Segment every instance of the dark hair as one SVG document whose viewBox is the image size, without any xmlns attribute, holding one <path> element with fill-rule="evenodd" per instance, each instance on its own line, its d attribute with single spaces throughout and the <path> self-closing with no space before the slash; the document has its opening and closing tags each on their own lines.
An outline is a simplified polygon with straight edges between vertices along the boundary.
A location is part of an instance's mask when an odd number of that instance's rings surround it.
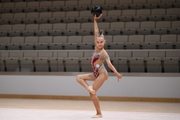
<svg viewBox="0 0 180 120">
<path fill-rule="evenodd" d="M 104 39 L 103 30 L 99 30 L 98 37 L 103 37 Z"/>
</svg>

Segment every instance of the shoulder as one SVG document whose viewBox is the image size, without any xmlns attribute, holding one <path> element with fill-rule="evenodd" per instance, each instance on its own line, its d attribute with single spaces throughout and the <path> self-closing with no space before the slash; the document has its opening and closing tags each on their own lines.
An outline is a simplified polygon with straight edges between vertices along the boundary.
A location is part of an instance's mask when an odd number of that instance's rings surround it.
<svg viewBox="0 0 180 120">
<path fill-rule="evenodd" d="M 109 58 L 109 56 L 106 50 L 103 50 L 102 55 L 103 58 L 105 59 Z"/>
<path fill-rule="evenodd" d="M 109 56 L 106 50 L 104 48 L 103 53 L 103 55 L 108 56 Z"/>
</svg>

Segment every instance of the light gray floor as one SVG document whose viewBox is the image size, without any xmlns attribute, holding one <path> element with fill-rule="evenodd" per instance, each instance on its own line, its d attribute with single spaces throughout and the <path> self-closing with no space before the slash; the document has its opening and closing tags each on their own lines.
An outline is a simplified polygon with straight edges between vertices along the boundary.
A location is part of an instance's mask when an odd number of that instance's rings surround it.
<svg viewBox="0 0 180 120">
<path fill-rule="evenodd" d="M 93 105 L 91 101 L 87 101 L 65 100 L 50 100 L 28 99 L 0 99 L 0 120 L 92 120 L 91 116 L 95 115 L 95 110 Z M 166 103 L 144 102 L 124 102 L 100 101 L 103 114 L 103 118 L 100 119 L 105 120 L 180 120 L 180 103 Z"/>
</svg>

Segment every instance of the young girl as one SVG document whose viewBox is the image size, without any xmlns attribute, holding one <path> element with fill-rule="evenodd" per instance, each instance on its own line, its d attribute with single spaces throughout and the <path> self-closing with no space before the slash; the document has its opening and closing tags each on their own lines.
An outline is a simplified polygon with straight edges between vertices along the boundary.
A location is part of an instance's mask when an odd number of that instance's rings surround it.
<svg viewBox="0 0 180 120">
<path fill-rule="evenodd" d="M 114 72 L 118 79 L 118 82 L 122 77 L 122 75 L 118 73 L 114 66 L 113 66 L 111 62 L 108 54 L 104 48 L 105 43 L 106 41 L 104 38 L 103 34 L 98 28 L 97 21 L 102 15 L 102 14 L 98 17 L 94 16 L 94 40 L 95 48 L 91 58 L 91 64 L 93 71 L 93 73 L 89 73 L 80 75 L 77 75 L 76 79 L 78 83 L 80 83 L 83 87 L 89 91 L 90 95 L 91 98 L 96 109 L 97 113 L 91 118 L 102 118 L 102 113 L 101 111 L 98 97 L 96 95 L 96 91 L 101 87 L 104 82 L 104 81 L 108 79 L 108 73 L 105 67 L 104 66 L 103 62 L 106 61 L 107 64 L 110 69 Z M 94 81 L 94 84 L 90 86 L 88 84 L 86 81 L 87 80 Z"/>
</svg>

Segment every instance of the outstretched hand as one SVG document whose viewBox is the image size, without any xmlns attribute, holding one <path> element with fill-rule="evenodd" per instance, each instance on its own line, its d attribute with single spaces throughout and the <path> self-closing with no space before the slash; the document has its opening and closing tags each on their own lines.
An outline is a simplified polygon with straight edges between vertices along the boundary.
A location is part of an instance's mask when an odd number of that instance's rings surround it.
<svg viewBox="0 0 180 120">
<path fill-rule="evenodd" d="M 118 79 L 118 83 L 122 78 L 122 74 L 119 73 L 116 75 Z"/>
<path fill-rule="evenodd" d="M 97 17 L 98 16 L 94 15 L 94 20 L 97 20 L 101 18 L 102 16 L 102 14 L 101 14 Z"/>
</svg>

